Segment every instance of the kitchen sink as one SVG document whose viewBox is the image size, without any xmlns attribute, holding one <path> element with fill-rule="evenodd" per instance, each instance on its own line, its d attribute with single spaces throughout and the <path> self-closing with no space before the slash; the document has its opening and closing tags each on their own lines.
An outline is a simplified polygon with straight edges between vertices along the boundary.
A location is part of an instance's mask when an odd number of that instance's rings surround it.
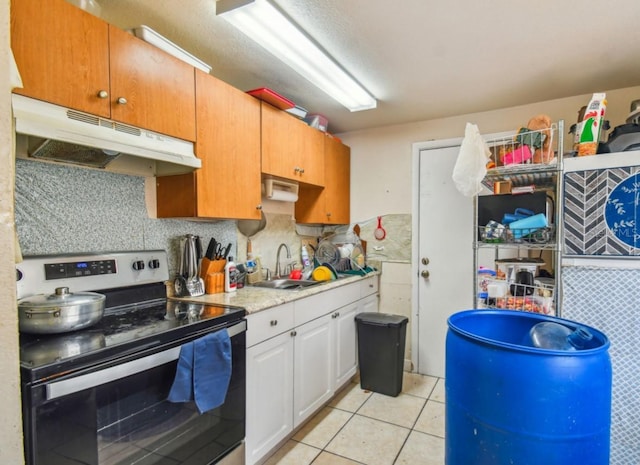
<svg viewBox="0 0 640 465">
<path fill-rule="evenodd" d="M 304 280 L 284 279 L 274 279 L 276 280 L 263 281 L 252 284 L 253 287 L 258 287 L 282 290 L 299 290 L 320 284 L 321 284 L 325 281 Z"/>
</svg>

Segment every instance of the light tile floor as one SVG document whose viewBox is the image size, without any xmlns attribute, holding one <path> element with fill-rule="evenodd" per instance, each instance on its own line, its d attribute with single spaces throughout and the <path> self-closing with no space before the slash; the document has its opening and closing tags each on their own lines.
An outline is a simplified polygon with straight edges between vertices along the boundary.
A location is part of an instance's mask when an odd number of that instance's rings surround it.
<svg viewBox="0 0 640 465">
<path fill-rule="evenodd" d="M 359 383 L 351 383 L 337 395 L 335 399 L 318 413 L 284 445 L 269 458 L 265 465 L 407 465 L 411 464 L 432 465 L 444 465 L 444 379 L 408 373 L 403 373 L 403 391 L 397 398 L 361 390 Z"/>
</svg>

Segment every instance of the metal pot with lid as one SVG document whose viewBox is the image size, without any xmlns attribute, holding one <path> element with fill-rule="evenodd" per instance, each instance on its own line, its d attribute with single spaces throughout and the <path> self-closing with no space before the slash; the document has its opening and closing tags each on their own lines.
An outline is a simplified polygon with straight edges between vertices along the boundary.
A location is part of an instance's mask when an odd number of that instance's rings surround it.
<svg viewBox="0 0 640 465">
<path fill-rule="evenodd" d="M 105 295 L 92 292 L 86 292 L 70 293 L 68 287 L 60 287 L 55 289 L 55 293 L 47 295 L 41 294 L 23 298 L 18 301 L 19 321 L 19 328 L 21 332 L 39 334 L 49 334 L 73 331 L 91 326 L 99 321 L 104 314 L 105 302 Z"/>
</svg>

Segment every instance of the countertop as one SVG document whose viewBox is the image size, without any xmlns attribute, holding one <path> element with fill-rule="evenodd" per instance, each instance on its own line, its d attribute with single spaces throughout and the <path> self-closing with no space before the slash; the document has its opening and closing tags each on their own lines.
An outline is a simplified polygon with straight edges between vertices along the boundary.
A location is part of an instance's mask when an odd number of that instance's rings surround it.
<svg viewBox="0 0 640 465">
<path fill-rule="evenodd" d="M 202 296 L 196 297 L 173 298 L 177 300 L 183 300 L 208 304 L 241 307 L 245 308 L 248 314 L 255 313 L 265 309 L 293 301 L 324 292 L 374 276 L 380 275 L 380 271 L 374 271 L 364 276 L 346 276 L 339 279 L 330 281 L 306 288 L 298 290 L 281 290 L 257 287 L 249 285 L 232 293 L 206 294 Z"/>
</svg>

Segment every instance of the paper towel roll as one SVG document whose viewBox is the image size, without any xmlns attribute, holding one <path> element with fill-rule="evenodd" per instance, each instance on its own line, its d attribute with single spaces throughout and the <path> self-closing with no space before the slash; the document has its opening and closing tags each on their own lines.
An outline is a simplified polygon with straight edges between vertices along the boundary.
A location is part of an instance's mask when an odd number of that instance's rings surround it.
<svg viewBox="0 0 640 465">
<path fill-rule="evenodd" d="M 276 201 L 295 202 L 298 200 L 298 196 L 296 193 L 279 190 L 274 189 L 271 196 L 267 197 L 268 199 Z"/>
</svg>

